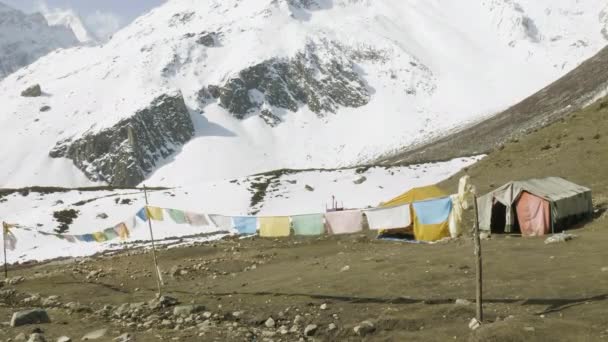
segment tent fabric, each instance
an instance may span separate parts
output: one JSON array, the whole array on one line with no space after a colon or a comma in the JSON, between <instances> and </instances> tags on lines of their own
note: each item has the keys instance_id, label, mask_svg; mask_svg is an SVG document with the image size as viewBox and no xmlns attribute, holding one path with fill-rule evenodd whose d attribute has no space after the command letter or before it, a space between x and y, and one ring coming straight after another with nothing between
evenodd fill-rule
<instances>
[{"instance_id":1,"label":"tent fabric","mask_svg":"<svg viewBox=\"0 0 608 342\"><path fill-rule=\"evenodd\" d=\"M517 202L516 207L517 217L521 232L523 236L541 236L549 233L551 228L550 215L550 203L546 200L537 196L533 195L528 192L523 192Z\"/></svg>"},{"instance_id":2,"label":"tent fabric","mask_svg":"<svg viewBox=\"0 0 608 342\"><path fill-rule=\"evenodd\" d=\"M354 233L362 231L362 222L363 224L362 215L362 211L358 210L349 210L347 211L341 211L329 212L325 214L327 226L327 230L329 234L335 235L340 234L347 234Z\"/></svg>"},{"instance_id":3,"label":"tent fabric","mask_svg":"<svg viewBox=\"0 0 608 342\"><path fill-rule=\"evenodd\" d=\"M448 220L452 207L452 200L449 196L444 198L415 202L412 205L416 214L419 223L425 225L431 225L440 224Z\"/></svg>"},{"instance_id":4,"label":"tent fabric","mask_svg":"<svg viewBox=\"0 0 608 342\"><path fill-rule=\"evenodd\" d=\"M410 204L417 201L421 201L436 198L446 197L448 194L435 185L430 185L411 189L404 193L386 202L380 204L380 207L390 207L405 204ZM389 230L383 229L379 231L379 235L411 235L413 226L416 224L416 214L412 208L410 215L412 223L411 228L405 227L402 229L393 229Z\"/></svg>"},{"instance_id":5,"label":"tent fabric","mask_svg":"<svg viewBox=\"0 0 608 342\"><path fill-rule=\"evenodd\" d=\"M259 229L261 237L288 237L291 232L291 226L289 217L285 216L286 217L263 217L259 218Z\"/></svg>"},{"instance_id":6,"label":"tent fabric","mask_svg":"<svg viewBox=\"0 0 608 342\"><path fill-rule=\"evenodd\" d=\"M449 226L449 222L445 220L445 222L437 224L428 224L426 225L418 223L414 224L414 235L416 240L430 242L437 241L450 236Z\"/></svg>"},{"instance_id":7,"label":"tent fabric","mask_svg":"<svg viewBox=\"0 0 608 342\"><path fill-rule=\"evenodd\" d=\"M409 204L405 204L393 207L364 210L366 216L368 221L369 227L372 230L378 230L387 229L387 230L407 227L411 225L411 209Z\"/></svg>"},{"instance_id":8,"label":"tent fabric","mask_svg":"<svg viewBox=\"0 0 608 342\"><path fill-rule=\"evenodd\" d=\"M325 233L324 218L324 214L309 214L307 215L302 215L292 216L291 219L295 235L304 236L316 236L321 235Z\"/></svg>"},{"instance_id":9,"label":"tent fabric","mask_svg":"<svg viewBox=\"0 0 608 342\"><path fill-rule=\"evenodd\" d=\"M524 191L546 200L550 203L550 217L552 227L561 220L573 216L591 214L593 209L592 204L591 190L587 188L558 177L549 177L540 179L533 179L522 181L516 181L510 182L478 199L479 221L480 229L485 230L491 230L492 214L492 209L496 203L501 203L506 207L505 220L505 232L511 232L515 223L515 214L514 205Z\"/></svg>"},{"instance_id":10,"label":"tent fabric","mask_svg":"<svg viewBox=\"0 0 608 342\"><path fill-rule=\"evenodd\" d=\"M246 235L252 235L257 233L257 224L258 220L257 217L232 217L233 225L239 234Z\"/></svg>"}]
</instances>

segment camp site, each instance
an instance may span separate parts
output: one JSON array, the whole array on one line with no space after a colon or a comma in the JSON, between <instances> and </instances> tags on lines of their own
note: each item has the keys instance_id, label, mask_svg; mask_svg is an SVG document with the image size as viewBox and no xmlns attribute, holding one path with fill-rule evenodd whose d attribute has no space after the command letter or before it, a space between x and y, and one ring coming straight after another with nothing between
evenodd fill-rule
<instances>
[{"instance_id":1,"label":"camp site","mask_svg":"<svg viewBox=\"0 0 608 342\"><path fill-rule=\"evenodd\" d=\"M608 18L607 0L428 1L378 0L157 0L135 1L69 0L0 0L0 222L2 226L0 271L0 342L139 341L315 342L354 341L587 342L608 341Z\"/></svg>"}]
</instances>

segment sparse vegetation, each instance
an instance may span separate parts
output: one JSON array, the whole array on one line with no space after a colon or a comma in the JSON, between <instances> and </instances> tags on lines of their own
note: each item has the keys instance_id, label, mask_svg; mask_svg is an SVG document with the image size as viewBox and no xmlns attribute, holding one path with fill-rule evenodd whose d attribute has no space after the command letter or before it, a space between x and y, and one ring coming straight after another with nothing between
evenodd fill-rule
<instances>
[{"instance_id":1,"label":"sparse vegetation","mask_svg":"<svg viewBox=\"0 0 608 342\"><path fill-rule=\"evenodd\" d=\"M55 231L60 234L61 234L69 230L69 227L78 216L80 212L74 209L68 209L64 210L53 212L53 216L59 224L58 228Z\"/></svg>"}]
</instances>

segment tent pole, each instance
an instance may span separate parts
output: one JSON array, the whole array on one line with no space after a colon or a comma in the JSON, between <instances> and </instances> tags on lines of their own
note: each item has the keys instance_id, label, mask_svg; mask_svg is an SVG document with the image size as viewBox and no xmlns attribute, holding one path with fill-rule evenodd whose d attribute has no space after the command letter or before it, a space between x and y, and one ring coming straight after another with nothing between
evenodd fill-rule
<instances>
[{"instance_id":1,"label":"tent pole","mask_svg":"<svg viewBox=\"0 0 608 342\"><path fill-rule=\"evenodd\" d=\"M481 323L483 320L482 297L482 264L481 245L479 227L479 217L477 201L477 195L474 195L474 207L475 217L473 237L474 241L474 254L476 257L476 316L477 320Z\"/></svg>"},{"instance_id":2,"label":"tent pole","mask_svg":"<svg viewBox=\"0 0 608 342\"><path fill-rule=\"evenodd\" d=\"M145 198L146 207L145 209L149 228L152 246L152 251L155 268L156 272L156 276L158 291L158 297L162 296L161 283L161 279L160 270L158 264L156 252L155 247L155 242L153 233L152 224L150 216L148 212L148 202L147 189L144 183L143 187Z\"/></svg>"}]
</instances>

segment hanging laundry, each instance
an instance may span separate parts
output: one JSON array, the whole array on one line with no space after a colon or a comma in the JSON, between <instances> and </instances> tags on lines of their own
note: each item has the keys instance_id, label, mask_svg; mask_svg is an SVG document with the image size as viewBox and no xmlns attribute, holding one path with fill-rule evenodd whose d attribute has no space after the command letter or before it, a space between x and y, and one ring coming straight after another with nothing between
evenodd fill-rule
<instances>
[{"instance_id":1,"label":"hanging laundry","mask_svg":"<svg viewBox=\"0 0 608 342\"><path fill-rule=\"evenodd\" d=\"M257 217L233 217L232 219L234 228L238 231L239 234L244 235L251 235L256 234L257 230Z\"/></svg>"},{"instance_id":2,"label":"hanging laundry","mask_svg":"<svg viewBox=\"0 0 608 342\"><path fill-rule=\"evenodd\" d=\"M289 217L262 217L259 219L260 231L260 237L286 237L290 235L291 230Z\"/></svg>"},{"instance_id":3,"label":"hanging laundry","mask_svg":"<svg viewBox=\"0 0 608 342\"><path fill-rule=\"evenodd\" d=\"M436 241L450 236L449 225L449 218L452 208L452 199L449 197L412 203L415 212L417 221L414 227L414 234L416 239L422 241Z\"/></svg>"},{"instance_id":4,"label":"hanging laundry","mask_svg":"<svg viewBox=\"0 0 608 342\"><path fill-rule=\"evenodd\" d=\"M93 238L95 242L103 242L107 241L106 237L103 232L96 232L92 234Z\"/></svg>"},{"instance_id":5,"label":"hanging laundry","mask_svg":"<svg viewBox=\"0 0 608 342\"><path fill-rule=\"evenodd\" d=\"M324 214L310 214L308 215L299 215L291 217L293 227L295 235L306 236L316 236L321 235L325 233L324 220Z\"/></svg>"},{"instance_id":6,"label":"hanging laundry","mask_svg":"<svg viewBox=\"0 0 608 342\"><path fill-rule=\"evenodd\" d=\"M327 225L327 229L329 234L347 234L354 233L362 231L362 211L358 210L350 210L348 211L341 211L329 212L325 214L326 221Z\"/></svg>"},{"instance_id":7,"label":"hanging laundry","mask_svg":"<svg viewBox=\"0 0 608 342\"><path fill-rule=\"evenodd\" d=\"M177 224L186 224L187 222L186 213L180 210L174 209L165 209L165 211L172 220Z\"/></svg>"},{"instance_id":8,"label":"hanging laundry","mask_svg":"<svg viewBox=\"0 0 608 342\"><path fill-rule=\"evenodd\" d=\"M158 207L153 207L149 206L147 207L146 208L146 212L148 216L151 220L159 221L163 221L164 220L163 209Z\"/></svg>"},{"instance_id":9,"label":"hanging laundry","mask_svg":"<svg viewBox=\"0 0 608 342\"><path fill-rule=\"evenodd\" d=\"M185 213L186 222L193 226L209 226L209 223L207 219L204 214L199 214L188 212Z\"/></svg>"},{"instance_id":10,"label":"hanging laundry","mask_svg":"<svg viewBox=\"0 0 608 342\"><path fill-rule=\"evenodd\" d=\"M114 230L118 237L120 237L121 240L126 240L130 237L130 233L125 223L121 223L114 227Z\"/></svg>"},{"instance_id":11,"label":"hanging laundry","mask_svg":"<svg viewBox=\"0 0 608 342\"><path fill-rule=\"evenodd\" d=\"M143 221L147 221L148 219L147 212L145 207L143 208L137 212L136 216L142 220Z\"/></svg>"},{"instance_id":12,"label":"hanging laundry","mask_svg":"<svg viewBox=\"0 0 608 342\"><path fill-rule=\"evenodd\" d=\"M366 216L371 230L393 229L404 228L411 225L411 209L409 204L405 204L399 206L366 210L364 212Z\"/></svg>"},{"instance_id":13,"label":"hanging laundry","mask_svg":"<svg viewBox=\"0 0 608 342\"><path fill-rule=\"evenodd\" d=\"M213 223L216 227L226 231L232 231L233 229L232 218L227 216L217 215L209 215L209 217Z\"/></svg>"},{"instance_id":14,"label":"hanging laundry","mask_svg":"<svg viewBox=\"0 0 608 342\"><path fill-rule=\"evenodd\" d=\"M118 236L118 235L114 229L115 228L106 228L103 233L108 241L116 239Z\"/></svg>"}]
</instances>

